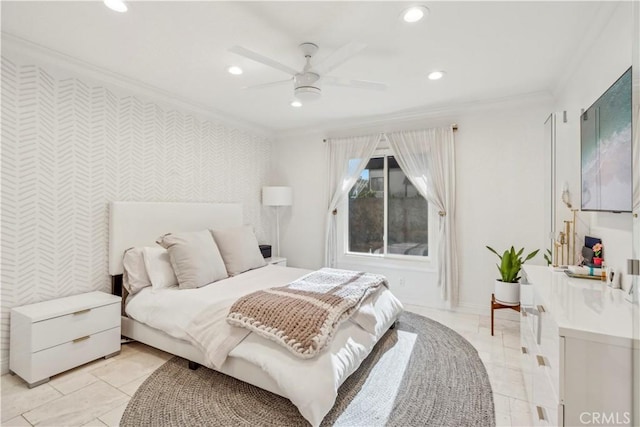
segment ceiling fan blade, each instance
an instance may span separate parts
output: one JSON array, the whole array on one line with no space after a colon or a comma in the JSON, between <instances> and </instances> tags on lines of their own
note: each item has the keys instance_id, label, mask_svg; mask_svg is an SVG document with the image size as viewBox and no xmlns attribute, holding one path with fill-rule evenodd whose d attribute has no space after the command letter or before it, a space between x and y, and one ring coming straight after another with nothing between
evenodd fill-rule
<instances>
[{"instance_id":1,"label":"ceiling fan blade","mask_svg":"<svg viewBox=\"0 0 640 427\"><path fill-rule=\"evenodd\" d=\"M240 46L233 46L229 51L244 57L284 72L293 75L297 74L298 72L292 68L285 65L277 61Z\"/></svg>"},{"instance_id":2,"label":"ceiling fan blade","mask_svg":"<svg viewBox=\"0 0 640 427\"><path fill-rule=\"evenodd\" d=\"M334 52L318 64L314 65L313 70L320 75L326 74L350 59L359 53L367 47L365 43L351 42L334 51Z\"/></svg>"},{"instance_id":3,"label":"ceiling fan blade","mask_svg":"<svg viewBox=\"0 0 640 427\"><path fill-rule=\"evenodd\" d=\"M386 90L389 86L380 82L376 82L363 80L351 79L347 79L330 76L324 76L323 79L323 83L327 85L356 88L361 89L366 89L382 91Z\"/></svg>"},{"instance_id":4,"label":"ceiling fan blade","mask_svg":"<svg viewBox=\"0 0 640 427\"><path fill-rule=\"evenodd\" d=\"M272 82L255 85L247 86L246 86L241 89L259 89L266 88L274 86L279 86L285 84L289 84L291 83L293 79L289 78L290 79L276 81Z\"/></svg>"}]
</instances>

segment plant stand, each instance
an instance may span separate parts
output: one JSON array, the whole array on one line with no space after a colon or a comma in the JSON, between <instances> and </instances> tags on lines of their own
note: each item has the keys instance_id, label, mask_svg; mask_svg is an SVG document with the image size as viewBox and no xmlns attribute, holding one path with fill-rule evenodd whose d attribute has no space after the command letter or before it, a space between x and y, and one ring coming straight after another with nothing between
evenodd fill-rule
<instances>
[{"instance_id":1,"label":"plant stand","mask_svg":"<svg viewBox=\"0 0 640 427\"><path fill-rule=\"evenodd\" d=\"M495 300L495 294L492 293L491 300L491 335L494 336L494 310L501 309L512 309L518 312L520 312L520 304L516 305L504 305L500 303Z\"/></svg>"}]
</instances>

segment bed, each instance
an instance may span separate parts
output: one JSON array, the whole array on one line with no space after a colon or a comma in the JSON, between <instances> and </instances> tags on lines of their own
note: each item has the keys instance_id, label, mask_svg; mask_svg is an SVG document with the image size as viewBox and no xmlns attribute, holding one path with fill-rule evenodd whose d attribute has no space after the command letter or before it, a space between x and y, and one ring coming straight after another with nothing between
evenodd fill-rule
<instances>
[{"instance_id":1,"label":"bed","mask_svg":"<svg viewBox=\"0 0 640 427\"><path fill-rule=\"evenodd\" d=\"M376 320L375 331L371 334L349 320L341 324L328 349L314 359L299 359L282 347L254 333L250 334L231 351L222 365L214 368L218 371L289 399L297 406L303 416L313 425L319 425L334 403L339 386L357 369L376 343L394 323L402 308L400 302L385 288L370 297ZM310 270L268 265L200 288L187 290L167 289L157 291L147 288L131 296L123 295L122 335L189 360L193 369L199 364L214 369L205 351L191 341L186 327L204 306L212 301L226 301L259 289L284 285L307 274ZM109 272L113 279L115 293L120 294L120 280L123 272L122 257L125 250L133 246L153 245L157 237L169 232L195 231L211 228L224 229L243 225L242 205L236 204L136 202L112 202L110 206L109 229Z\"/></svg>"}]
</instances>

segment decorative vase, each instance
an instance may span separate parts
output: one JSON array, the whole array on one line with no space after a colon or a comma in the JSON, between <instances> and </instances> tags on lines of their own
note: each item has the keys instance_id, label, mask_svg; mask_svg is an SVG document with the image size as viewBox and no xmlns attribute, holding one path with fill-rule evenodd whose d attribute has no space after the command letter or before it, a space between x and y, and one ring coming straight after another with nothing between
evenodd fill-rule
<instances>
[{"instance_id":1,"label":"decorative vase","mask_svg":"<svg viewBox=\"0 0 640 427\"><path fill-rule=\"evenodd\" d=\"M600 257L594 257L593 260L593 264L596 266L601 266L602 264L603 259Z\"/></svg>"},{"instance_id":2,"label":"decorative vase","mask_svg":"<svg viewBox=\"0 0 640 427\"><path fill-rule=\"evenodd\" d=\"M515 306L520 303L520 283L515 283L503 282L499 280L495 280L494 292L495 298L497 302L504 305Z\"/></svg>"}]
</instances>

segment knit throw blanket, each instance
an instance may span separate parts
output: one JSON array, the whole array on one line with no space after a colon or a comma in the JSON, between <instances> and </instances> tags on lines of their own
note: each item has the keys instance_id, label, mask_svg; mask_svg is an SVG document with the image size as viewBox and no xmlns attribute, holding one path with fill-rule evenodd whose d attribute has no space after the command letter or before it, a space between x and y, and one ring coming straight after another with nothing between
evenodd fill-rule
<instances>
[{"instance_id":1,"label":"knit throw blanket","mask_svg":"<svg viewBox=\"0 0 640 427\"><path fill-rule=\"evenodd\" d=\"M229 324L247 329L282 345L298 357L305 359L314 357L330 344L332 338L339 325L353 315L367 297L383 286L388 287L387 279L383 276L369 273L335 269L323 268L300 278L285 286L272 288L252 293L242 297L233 304L226 319Z\"/></svg>"}]
</instances>

